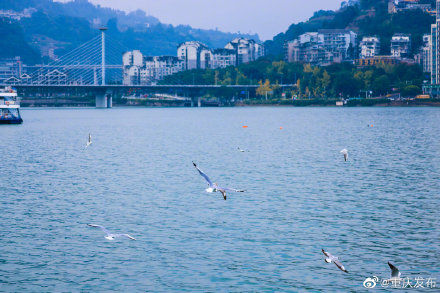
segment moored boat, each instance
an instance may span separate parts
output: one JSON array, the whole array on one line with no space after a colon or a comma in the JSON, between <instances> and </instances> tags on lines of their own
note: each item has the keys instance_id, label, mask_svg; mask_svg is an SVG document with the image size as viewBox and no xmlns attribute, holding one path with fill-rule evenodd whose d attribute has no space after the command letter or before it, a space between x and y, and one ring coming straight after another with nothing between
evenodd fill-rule
<instances>
[{"instance_id":1,"label":"moored boat","mask_svg":"<svg viewBox=\"0 0 440 293\"><path fill-rule=\"evenodd\" d=\"M21 124L23 121L20 115L20 108L19 99L16 91L11 88L7 88L3 89L0 89L0 124Z\"/></svg>"}]
</instances>

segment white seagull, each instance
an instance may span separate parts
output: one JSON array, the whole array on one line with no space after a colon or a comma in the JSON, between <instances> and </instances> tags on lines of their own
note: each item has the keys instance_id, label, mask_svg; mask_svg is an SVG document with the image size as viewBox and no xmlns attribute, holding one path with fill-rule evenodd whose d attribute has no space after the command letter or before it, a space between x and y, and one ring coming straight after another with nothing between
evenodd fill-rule
<instances>
[{"instance_id":1,"label":"white seagull","mask_svg":"<svg viewBox=\"0 0 440 293\"><path fill-rule=\"evenodd\" d=\"M136 240L136 239L128 234L113 234L108 231L105 227L98 225L92 224L88 224L88 226L92 227L99 228L106 234L105 238L108 240L114 240L115 238L122 237L126 237L132 240Z\"/></svg>"},{"instance_id":2,"label":"white seagull","mask_svg":"<svg viewBox=\"0 0 440 293\"><path fill-rule=\"evenodd\" d=\"M344 149L339 152L342 154L343 154L345 162L346 161L348 160L348 150L346 149Z\"/></svg>"},{"instance_id":3,"label":"white seagull","mask_svg":"<svg viewBox=\"0 0 440 293\"><path fill-rule=\"evenodd\" d=\"M389 262L388 263L388 264L391 270L391 279L390 277L389 281L393 281L400 280L401 273L398 269L398 268L394 266L394 265Z\"/></svg>"},{"instance_id":4,"label":"white seagull","mask_svg":"<svg viewBox=\"0 0 440 293\"><path fill-rule=\"evenodd\" d=\"M207 175L197 167L196 163L193 162L194 167L196 168L199 173L207 182L209 187L206 190L206 192L211 193L219 191L223 196L224 200L226 200L227 199L226 194L227 191L234 192L245 192L245 190L239 190L235 189L227 188L220 187L217 183L213 183Z\"/></svg>"},{"instance_id":5,"label":"white seagull","mask_svg":"<svg viewBox=\"0 0 440 293\"><path fill-rule=\"evenodd\" d=\"M241 152L246 152L246 151L242 149L239 147L238 146L238 151Z\"/></svg>"},{"instance_id":6,"label":"white seagull","mask_svg":"<svg viewBox=\"0 0 440 293\"><path fill-rule=\"evenodd\" d=\"M90 146L92 143L92 138L90 132L89 134L87 144L86 143L86 148Z\"/></svg>"},{"instance_id":7,"label":"white seagull","mask_svg":"<svg viewBox=\"0 0 440 293\"><path fill-rule=\"evenodd\" d=\"M348 273L348 272L339 260L339 258L334 256L327 252L323 249L322 250L323 253L326 257L325 262L328 263L329 263L333 262L338 268L344 272Z\"/></svg>"}]
</instances>

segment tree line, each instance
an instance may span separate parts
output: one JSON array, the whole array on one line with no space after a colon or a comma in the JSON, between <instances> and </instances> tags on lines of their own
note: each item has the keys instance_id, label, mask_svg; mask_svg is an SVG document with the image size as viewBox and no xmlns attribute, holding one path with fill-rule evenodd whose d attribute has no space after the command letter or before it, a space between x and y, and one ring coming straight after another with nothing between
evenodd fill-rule
<instances>
[{"instance_id":1,"label":"tree line","mask_svg":"<svg viewBox=\"0 0 440 293\"><path fill-rule=\"evenodd\" d=\"M268 95L281 98L282 92L281 84L288 85L296 85L291 92L285 93L286 98L311 99L328 99L358 97L376 97L399 92L403 96L414 96L421 93L423 83L425 77L419 65L402 63L394 65L384 65L361 68L349 63L343 63L322 67L299 63L289 63L282 61L259 60L246 64L242 64L237 67L229 67L221 69L189 70L165 77L160 84L230 85L259 85L256 94L256 98L264 98Z\"/></svg>"}]
</instances>

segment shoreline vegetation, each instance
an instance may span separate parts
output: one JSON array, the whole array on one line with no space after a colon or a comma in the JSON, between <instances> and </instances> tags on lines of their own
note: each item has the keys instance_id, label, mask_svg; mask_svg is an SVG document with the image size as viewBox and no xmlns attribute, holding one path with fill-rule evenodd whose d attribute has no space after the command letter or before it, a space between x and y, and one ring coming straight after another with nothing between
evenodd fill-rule
<instances>
[{"instance_id":1,"label":"shoreline vegetation","mask_svg":"<svg viewBox=\"0 0 440 293\"><path fill-rule=\"evenodd\" d=\"M351 99L344 101L342 105L337 105L337 102L341 102L341 100L325 100L321 99L301 100L279 100L257 101L244 101L241 103L236 103L235 106L259 106L263 105L280 106L308 107L315 106L323 106L346 107L366 107L377 106L388 107L397 106L395 107L404 106L433 106L437 107L440 106L440 99L415 99L399 100L395 100L384 98L378 99Z\"/></svg>"}]
</instances>

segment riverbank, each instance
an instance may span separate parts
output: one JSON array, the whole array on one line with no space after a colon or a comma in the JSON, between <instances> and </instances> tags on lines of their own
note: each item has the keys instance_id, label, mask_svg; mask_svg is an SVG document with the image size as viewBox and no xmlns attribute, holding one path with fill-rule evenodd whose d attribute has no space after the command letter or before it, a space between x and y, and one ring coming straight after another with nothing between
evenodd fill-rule
<instances>
[{"instance_id":1,"label":"riverbank","mask_svg":"<svg viewBox=\"0 0 440 293\"><path fill-rule=\"evenodd\" d=\"M253 100L238 102L234 105L239 106L283 106L306 107L314 106L329 107L335 107L339 106L348 107L368 107L375 106L390 107L419 106L427 106L440 107L440 99L412 99L402 100L380 99L350 99L343 102L339 100L328 100L312 99L310 100Z\"/></svg>"}]
</instances>

